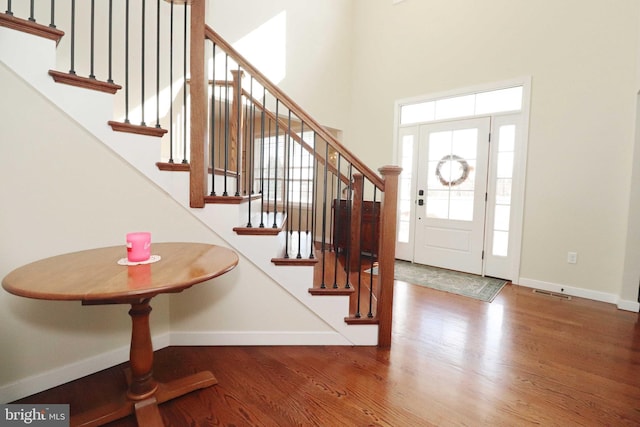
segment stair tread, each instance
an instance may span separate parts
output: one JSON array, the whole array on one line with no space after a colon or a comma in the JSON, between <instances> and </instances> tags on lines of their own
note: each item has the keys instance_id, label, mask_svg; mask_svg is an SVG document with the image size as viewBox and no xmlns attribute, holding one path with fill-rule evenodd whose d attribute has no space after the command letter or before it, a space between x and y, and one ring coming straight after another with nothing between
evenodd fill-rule
<instances>
[{"instance_id":1,"label":"stair tread","mask_svg":"<svg viewBox=\"0 0 640 427\"><path fill-rule=\"evenodd\" d=\"M136 125L134 124L115 121L107 121L114 131L131 133L150 136L161 137L169 131L160 127L151 126L143 125Z\"/></svg>"},{"instance_id":2,"label":"stair tread","mask_svg":"<svg viewBox=\"0 0 640 427\"><path fill-rule=\"evenodd\" d=\"M318 259L289 257L290 258L281 257L279 258L272 258L270 261L276 265L301 266L312 266L318 263Z\"/></svg>"},{"instance_id":3,"label":"stair tread","mask_svg":"<svg viewBox=\"0 0 640 427\"><path fill-rule=\"evenodd\" d=\"M315 256L315 251L312 247L313 241L311 232L301 231L288 232L286 245L282 249L281 254L277 257L272 258L271 262L277 265L295 265L300 266L317 264L318 260Z\"/></svg>"},{"instance_id":4,"label":"stair tread","mask_svg":"<svg viewBox=\"0 0 640 427\"><path fill-rule=\"evenodd\" d=\"M223 196L205 196L204 199L205 203L212 204L239 204L253 200L259 199L261 197L258 193L253 195L245 195L237 196L233 195ZM170 170L180 170L176 168ZM163 170L169 170L168 168ZM188 167L186 170L188 171Z\"/></svg>"},{"instance_id":5,"label":"stair tread","mask_svg":"<svg viewBox=\"0 0 640 427\"><path fill-rule=\"evenodd\" d=\"M62 72L54 70L49 70L48 74L53 78L55 82L92 90L95 90L107 93L114 94L119 90L122 89L122 86L109 82L98 80L94 78L78 76L78 75L66 72Z\"/></svg>"},{"instance_id":6,"label":"stair tread","mask_svg":"<svg viewBox=\"0 0 640 427\"><path fill-rule=\"evenodd\" d=\"M9 28L48 39L55 41L57 45L65 33L63 31L44 25L33 22L10 15L6 13L2 13L0 16L0 25Z\"/></svg>"},{"instance_id":7,"label":"stair tread","mask_svg":"<svg viewBox=\"0 0 640 427\"><path fill-rule=\"evenodd\" d=\"M286 220L286 215L280 212L276 213L270 212L271 213L264 212L262 213L258 212L253 214L248 222L252 225L250 227L247 223L243 226L234 227L233 229L237 234L244 235L276 235L280 233Z\"/></svg>"}]
</instances>

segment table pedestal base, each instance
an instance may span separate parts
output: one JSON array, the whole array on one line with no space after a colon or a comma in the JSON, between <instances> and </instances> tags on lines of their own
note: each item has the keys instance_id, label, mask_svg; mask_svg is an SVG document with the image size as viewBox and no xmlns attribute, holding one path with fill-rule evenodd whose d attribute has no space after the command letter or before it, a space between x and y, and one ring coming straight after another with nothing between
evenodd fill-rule
<instances>
[{"instance_id":1,"label":"table pedestal base","mask_svg":"<svg viewBox=\"0 0 640 427\"><path fill-rule=\"evenodd\" d=\"M135 413L137 421L139 426L163 426L160 414L158 410L158 405L196 390L214 385L218 382L211 372L203 371L192 375L166 383L158 383L157 389L153 395L146 399L137 401L129 399L124 391L117 400L71 418L70 426L100 426Z\"/></svg>"},{"instance_id":2,"label":"table pedestal base","mask_svg":"<svg viewBox=\"0 0 640 427\"><path fill-rule=\"evenodd\" d=\"M132 329L129 368L125 372L128 385L128 390L111 402L102 406L78 415L71 418L71 426L99 426L135 413L137 421L139 426L164 426L158 409L158 405L186 394L190 392L217 384L217 380L211 372L204 371L166 383L155 382L152 371L153 363L153 352L149 322L151 308L149 304L151 297L141 300L129 301L131 307L129 314L132 320Z\"/></svg>"}]
</instances>

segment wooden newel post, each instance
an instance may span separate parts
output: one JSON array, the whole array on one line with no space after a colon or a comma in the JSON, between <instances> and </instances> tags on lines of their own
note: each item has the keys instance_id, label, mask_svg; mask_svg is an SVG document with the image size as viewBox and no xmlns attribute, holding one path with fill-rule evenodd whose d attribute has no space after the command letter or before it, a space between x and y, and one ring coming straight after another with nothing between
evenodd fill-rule
<instances>
[{"instance_id":1,"label":"wooden newel post","mask_svg":"<svg viewBox=\"0 0 640 427\"><path fill-rule=\"evenodd\" d=\"M384 166L379 169L385 182L384 193L380 221L380 235L378 253L379 272L377 296L378 300L377 315L379 323L378 342L378 347L389 347L391 343L392 316L394 285L394 271L396 236L397 220L398 186L399 178L402 168L397 166Z\"/></svg>"},{"instance_id":2,"label":"wooden newel post","mask_svg":"<svg viewBox=\"0 0 640 427\"><path fill-rule=\"evenodd\" d=\"M190 68L191 78L189 87L190 93L190 196L190 206L194 208L201 208L205 206L204 199L206 194L208 170L206 135L207 123L207 102L208 82L205 77L205 56L204 52L205 40L205 0L192 0L191 6L190 51Z\"/></svg>"}]
</instances>

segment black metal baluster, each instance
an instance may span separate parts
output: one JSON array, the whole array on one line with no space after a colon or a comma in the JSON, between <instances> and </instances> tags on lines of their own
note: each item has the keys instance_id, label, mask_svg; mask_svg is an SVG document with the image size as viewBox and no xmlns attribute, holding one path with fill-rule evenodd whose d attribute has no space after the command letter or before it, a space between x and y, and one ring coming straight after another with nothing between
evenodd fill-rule
<instances>
[{"instance_id":1,"label":"black metal baluster","mask_svg":"<svg viewBox=\"0 0 640 427\"><path fill-rule=\"evenodd\" d=\"M329 246L329 252L333 251L337 253L338 251L335 240L335 209L334 202L332 199L331 204L332 208L330 222L330 239L331 243ZM333 175L331 175L330 178L331 191L329 193L333 198L335 183Z\"/></svg>"},{"instance_id":2,"label":"black metal baluster","mask_svg":"<svg viewBox=\"0 0 640 427\"><path fill-rule=\"evenodd\" d=\"M254 138L255 132L256 104L253 96L253 92L254 80L252 76L250 79L250 103L251 107L249 121L250 119L249 130L247 140L249 144L249 159L250 167L248 167L250 175L249 179L250 187L248 194L252 196L255 192L255 136ZM249 201L251 204L251 196Z\"/></svg>"},{"instance_id":3,"label":"black metal baluster","mask_svg":"<svg viewBox=\"0 0 640 427\"><path fill-rule=\"evenodd\" d=\"M265 166L264 162L265 150L265 119L266 97L266 90L263 86L263 100L261 114L261 118L260 157L260 182L261 204L260 221L259 228L264 228L264 214L265 212L264 207L265 199L264 182Z\"/></svg>"},{"instance_id":4,"label":"black metal baluster","mask_svg":"<svg viewBox=\"0 0 640 427\"><path fill-rule=\"evenodd\" d=\"M373 280L374 276L373 272L374 266L374 259L378 259L378 240L379 242L378 232L379 226L383 226L379 224L380 218L380 213L377 204L377 192L378 188L374 184L373 195L373 242L374 242L372 250L370 269L371 273L370 275L369 298L369 305L367 317L369 318L373 318L373 314L372 310L373 304ZM378 269L378 286L381 286L380 276L380 272Z\"/></svg>"},{"instance_id":5,"label":"black metal baluster","mask_svg":"<svg viewBox=\"0 0 640 427\"><path fill-rule=\"evenodd\" d=\"M255 138L253 137L254 133L255 117L255 105L253 95L253 88L254 82L253 77L250 77L250 81L249 96L251 108L249 110L249 124L247 137L245 143L249 144L248 148L247 169L248 178L247 182L250 187L249 191L247 192L249 196L248 205L248 221L246 227L251 228L252 226L251 220L252 210L252 198L254 186L254 164L255 160L254 158Z\"/></svg>"},{"instance_id":6,"label":"black metal baluster","mask_svg":"<svg viewBox=\"0 0 640 427\"><path fill-rule=\"evenodd\" d=\"M174 2L170 1L170 32L169 55L169 158L168 162L173 165L174 161L173 154L174 156L173 127L174 118L173 113L173 56L174 34Z\"/></svg>"},{"instance_id":7,"label":"black metal baluster","mask_svg":"<svg viewBox=\"0 0 640 427\"><path fill-rule=\"evenodd\" d=\"M52 28L56 28L55 21L55 0L51 0L50 9L50 22L49 27Z\"/></svg>"},{"instance_id":8,"label":"black metal baluster","mask_svg":"<svg viewBox=\"0 0 640 427\"><path fill-rule=\"evenodd\" d=\"M34 14L34 0L30 0L30 15L28 19L28 20L32 22L36 22L36 20Z\"/></svg>"},{"instance_id":9,"label":"black metal baluster","mask_svg":"<svg viewBox=\"0 0 640 427\"><path fill-rule=\"evenodd\" d=\"M216 151L215 125L216 103L215 97L216 81L216 43L213 43L212 52L212 74L211 117L210 124L211 160L212 171L211 180L211 187L212 189L210 195L214 196L216 195L215 188L215 171L216 165L215 161Z\"/></svg>"},{"instance_id":10,"label":"black metal baluster","mask_svg":"<svg viewBox=\"0 0 640 427\"><path fill-rule=\"evenodd\" d=\"M250 100L247 100L242 107L243 109L243 130L242 134L243 148L246 152L246 156L243 156L246 165L245 172L242 177L243 186L242 187L242 194L246 196L250 187L250 181L249 183L250 175L250 156L249 149L250 151L249 138L250 117L251 111Z\"/></svg>"},{"instance_id":11,"label":"black metal baluster","mask_svg":"<svg viewBox=\"0 0 640 427\"><path fill-rule=\"evenodd\" d=\"M242 107L244 111L243 114L243 129L242 139L243 145L243 150L247 153L243 157L246 167L242 179L243 182L242 191L243 196L248 196L251 187L250 182L251 177L250 174L250 149L251 145L249 137L251 114L251 102L248 98Z\"/></svg>"},{"instance_id":12,"label":"black metal baluster","mask_svg":"<svg viewBox=\"0 0 640 427\"><path fill-rule=\"evenodd\" d=\"M240 166L241 158L241 135L242 125L241 121L242 95L241 67L238 64L237 77L237 85L233 87L237 90L236 98L237 106L237 118L236 141L235 145L236 157L236 189L235 196L240 197L241 176L241 164Z\"/></svg>"},{"instance_id":13,"label":"black metal baluster","mask_svg":"<svg viewBox=\"0 0 640 427\"><path fill-rule=\"evenodd\" d=\"M160 0L157 0L157 6L156 13L157 11L156 22L156 86L156 123L155 127L160 129L160 63L160 33L161 29L160 6Z\"/></svg>"},{"instance_id":14,"label":"black metal baluster","mask_svg":"<svg viewBox=\"0 0 640 427\"><path fill-rule=\"evenodd\" d=\"M187 10L187 0L184 3L184 14L183 37L183 157L182 164L187 164L187 147L188 143L187 138L187 95L188 91L187 84L187 34L188 30L187 19L188 15Z\"/></svg>"},{"instance_id":15,"label":"black metal baluster","mask_svg":"<svg viewBox=\"0 0 640 427\"><path fill-rule=\"evenodd\" d=\"M129 0L126 0L125 8L125 74L125 118L124 122L128 124L130 123L129 116L129 35L130 21L129 23L130 15L130 7Z\"/></svg>"},{"instance_id":16,"label":"black metal baluster","mask_svg":"<svg viewBox=\"0 0 640 427\"><path fill-rule=\"evenodd\" d=\"M337 234L338 242L333 241L336 246L335 251L334 280L333 288L338 290L337 275L340 251L338 245L343 235L347 239L350 237L346 230L342 230L341 225L342 220L341 216L342 206L342 202L340 189L341 183L340 179L341 161L341 156L339 153L337 158L336 187L335 189L336 193L336 202L334 206L334 235ZM347 243L343 241L345 249L347 247Z\"/></svg>"},{"instance_id":17,"label":"black metal baluster","mask_svg":"<svg viewBox=\"0 0 640 427\"><path fill-rule=\"evenodd\" d=\"M250 160L249 153L250 148L249 143L249 129L250 123L249 123L251 111L250 100L247 99L242 107L243 113L242 115L243 119L242 136L243 148L246 152L246 156L243 156L244 161L246 166L245 168L245 172L242 176L242 195L246 196L250 187L249 178L250 180L250 175L249 164Z\"/></svg>"},{"instance_id":18,"label":"black metal baluster","mask_svg":"<svg viewBox=\"0 0 640 427\"><path fill-rule=\"evenodd\" d=\"M108 80L106 80L110 83L114 83L112 76L113 56L112 57L113 47L113 0L109 0L108 13Z\"/></svg>"},{"instance_id":19,"label":"black metal baluster","mask_svg":"<svg viewBox=\"0 0 640 427\"><path fill-rule=\"evenodd\" d=\"M70 46L71 51L70 54L70 67L69 74L76 75L75 66L75 9L75 0L72 0L71 5L71 23Z\"/></svg>"},{"instance_id":20,"label":"black metal baluster","mask_svg":"<svg viewBox=\"0 0 640 427\"><path fill-rule=\"evenodd\" d=\"M229 55L225 53L225 79L224 83L225 91L225 112L224 125L225 123L224 132L224 170L223 183L224 181L223 190L223 196L228 196L228 182L229 160L230 131L229 121L230 117L229 104L229 86L228 75L229 71L228 64Z\"/></svg>"},{"instance_id":21,"label":"black metal baluster","mask_svg":"<svg viewBox=\"0 0 640 427\"><path fill-rule=\"evenodd\" d=\"M141 119L140 126L146 126L145 119L145 53L146 45L145 47L146 24L146 0L142 0L141 9L141 104L140 102L141 110Z\"/></svg>"},{"instance_id":22,"label":"black metal baluster","mask_svg":"<svg viewBox=\"0 0 640 427\"><path fill-rule=\"evenodd\" d=\"M263 195L264 198L266 198L266 211L267 217L270 213L270 196L272 187L271 182L272 181L271 174L271 152L273 145L273 139L271 125L271 119L269 119L268 124L268 143L267 147L268 151L267 156L267 166L266 170L267 178L266 195Z\"/></svg>"},{"instance_id":23,"label":"black metal baluster","mask_svg":"<svg viewBox=\"0 0 640 427\"><path fill-rule=\"evenodd\" d=\"M303 144L299 144L300 154L300 174L299 189L298 212L298 251L296 256L297 260L302 258L301 251L301 247L302 241L301 237L302 229L302 201L303 173L303 155L305 150ZM301 138L301 142L304 142L304 121L301 121L301 129L300 134Z\"/></svg>"},{"instance_id":24,"label":"black metal baluster","mask_svg":"<svg viewBox=\"0 0 640 427\"><path fill-rule=\"evenodd\" d=\"M218 85L218 99L217 103L219 107L217 114L217 121L218 125L217 127L218 143L217 141L218 149L218 164L224 165L223 157L224 155L224 146L223 148L224 140L224 116L223 118L224 108L221 104L223 99L223 85Z\"/></svg>"},{"instance_id":25,"label":"black metal baluster","mask_svg":"<svg viewBox=\"0 0 640 427\"><path fill-rule=\"evenodd\" d=\"M346 218L347 229L351 232L347 233L345 245L348 249L346 252L346 259L345 263L346 275L345 289L350 289L351 287L350 283L351 261L351 257L353 256L351 248L350 239L352 230L351 229L351 225L353 224L352 217L353 212L352 193L351 188L353 181L353 164L348 165L349 170L347 198L347 206L348 206Z\"/></svg>"},{"instance_id":26,"label":"black metal baluster","mask_svg":"<svg viewBox=\"0 0 640 427\"><path fill-rule=\"evenodd\" d=\"M277 207L278 185L278 170L279 136L279 99L276 98L275 126L276 126L276 141L274 173L274 214L272 228L277 228L277 218L276 220L278 210Z\"/></svg>"},{"instance_id":27,"label":"black metal baluster","mask_svg":"<svg viewBox=\"0 0 640 427\"><path fill-rule=\"evenodd\" d=\"M91 0L90 25L90 71L89 78L95 79L94 69L95 49L95 0Z\"/></svg>"},{"instance_id":28,"label":"black metal baluster","mask_svg":"<svg viewBox=\"0 0 640 427\"><path fill-rule=\"evenodd\" d=\"M8 0L7 3L7 10L4 12L8 15L13 15L12 9L11 0Z\"/></svg>"},{"instance_id":29,"label":"black metal baluster","mask_svg":"<svg viewBox=\"0 0 640 427\"><path fill-rule=\"evenodd\" d=\"M323 175L322 212L321 237L322 272L320 289L326 289L325 277L326 269L325 271L326 261L326 243L327 221L327 204L328 182L329 151L328 153L329 144L325 140L324 163ZM314 138L316 134L314 131Z\"/></svg>"},{"instance_id":30,"label":"black metal baluster","mask_svg":"<svg viewBox=\"0 0 640 427\"><path fill-rule=\"evenodd\" d=\"M362 247L361 245L358 255L358 270L357 275L358 279L357 284L357 300L355 316L357 318L361 318L360 308L361 304L360 300L362 279ZM363 179L362 189L359 202L361 207L360 212L360 228L359 235L361 236L360 240L361 244L364 239L362 233L363 229L364 217L364 201L365 183Z\"/></svg>"},{"instance_id":31,"label":"black metal baluster","mask_svg":"<svg viewBox=\"0 0 640 427\"><path fill-rule=\"evenodd\" d=\"M312 200L308 200L307 206L311 206L311 215L310 240L310 248L309 259L314 259L314 244L316 228L317 225L316 208L318 194L317 185L317 179L318 181L317 173L319 162L316 149L317 145L316 133L313 131L313 154L312 180L313 190L310 196ZM309 224L308 220L306 224Z\"/></svg>"},{"instance_id":32,"label":"black metal baluster","mask_svg":"<svg viewBox=\"0 0 640 427\"><path fill-rule=\"evenodd\" d=\"M283 213L287 213L286 217L285 232L285 251L284 258L289 259L289 245L290 241L293 237L293 231L291 225L292 220L291 218L292 210L289 203L292 198L291 195L292 191L291 184L291 160L293 156L291 152L293 148L291 142L291 111L289 108L288 115L287 133L285 133L283 142L284 148L283 152L284 158L283 184L284 192L282 196Z\"/></svg>"}]
</instances>

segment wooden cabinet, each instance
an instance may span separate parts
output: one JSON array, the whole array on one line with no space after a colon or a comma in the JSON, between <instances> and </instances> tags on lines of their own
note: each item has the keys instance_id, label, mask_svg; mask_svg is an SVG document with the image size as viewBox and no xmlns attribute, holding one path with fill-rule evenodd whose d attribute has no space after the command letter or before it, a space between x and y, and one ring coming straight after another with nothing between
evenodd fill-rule
<instances>
[{"instance_id":1,"label":"wooden cabinet","mask_svg":"<svg viewBox=\"0 0 640 427\"><path fill-rule=\"evenodd\" d=\"M368 256L377 256L378 244L380 233L380 202L364 201L362 209L361 236L361 242L360 249L362 254ZM351 236L351 201L342 199L334 199L332 202L333 245L336 252L345 252L349 249Z\"/></svg>"}]
</instances>

